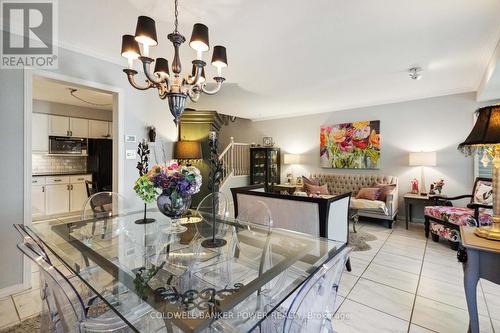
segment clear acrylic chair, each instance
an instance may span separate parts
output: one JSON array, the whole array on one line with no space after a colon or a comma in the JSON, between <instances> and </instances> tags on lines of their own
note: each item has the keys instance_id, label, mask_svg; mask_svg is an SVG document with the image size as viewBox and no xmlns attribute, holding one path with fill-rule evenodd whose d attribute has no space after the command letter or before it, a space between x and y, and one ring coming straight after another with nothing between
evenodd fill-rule
<instances>
[{"instance_id":1,"label":"clear acrylic chair","mask_svg":"<svg viewBox=\"0 0 500 333\"><path fill-rule=\"evenodd\" d=\"M276 315L269 317L275 332L288 332L292 333L307 332L321 332L325 330L329 332L333 332L330 316L333 314L334 306L336 299L341 276L343 270L351 249L345 248L321 267L299 290L297 293L291 296L291 302L288 309L278 308ZM279 316L280 313L285 315Z\"/></svg>"},{"instance_id":2,"label":"clear acrylic chair","mask_svg":"<svg viewBox=\"0 0 500 333\"><path fill-rule=\"evenodd\" d=\"M39 253L38 245L29 239L17 245L18 249L40 267L40 287L43 304L42 311L42 331L62 333L73 332L134 332L129 326L110 309L94 318L89 316L89 307L82 297L79 291L71 281L54 266L49 264ZM128 299L122 298L120 306L128 310L124 317L142 331L151 332L165 332L165 325L158 315L151 316L152 308L133 295L129 295Z\"/></svg>"}]
</instances>

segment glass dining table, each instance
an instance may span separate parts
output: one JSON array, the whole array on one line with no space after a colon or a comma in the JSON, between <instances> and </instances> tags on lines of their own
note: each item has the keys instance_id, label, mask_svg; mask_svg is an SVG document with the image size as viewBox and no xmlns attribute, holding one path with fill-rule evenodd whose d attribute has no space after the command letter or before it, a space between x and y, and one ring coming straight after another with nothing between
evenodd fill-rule
<instances>
[{"instance_id":1,"label":"glass dining table","mask_svg":"<svg viewBox=\"0 0 500 333\"><path fill-rule=\"evenodd\" d=\"M225 226L222 230L226 245L219 248L205 248L200 244L209 224L196 216L180 219L185 231L181 233L172 232L181 228L172 228L172 220L157 211L150 211L147 216L157 220L149 224L134 224L143 212L135 212L91 220L59 219L34 224L29 227L42 241L52 254L56 257L88 288L136 332L150 332L132 320L121 299L125 297L134 297L151 311L148 315L161 318L167 332L206 332L211 331L238 332L248 332L261 325L264 319L285 303L289 303L290 297L325 263L336 255L348 244L278 228L271 228L248 221L226 218L216 222Z\"/></svg>"}]
</instances>

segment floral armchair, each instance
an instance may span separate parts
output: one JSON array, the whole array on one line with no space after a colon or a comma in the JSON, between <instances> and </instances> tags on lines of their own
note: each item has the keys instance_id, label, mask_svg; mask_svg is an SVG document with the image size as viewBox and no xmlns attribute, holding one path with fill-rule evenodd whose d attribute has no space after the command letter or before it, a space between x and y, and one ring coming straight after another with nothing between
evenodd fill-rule
<instances>
[{"instance_id":1,"label":"floral armchair","mask_svg":"<svg viewBox=\"0 0 500 333\"><path fill-rule=\"evenodd\" d=\"M428 238L431 233L433 241L439 241L440 236L450 241L451 248L457 250L460 240L460 232L459 230L461 225L476 226L491 225L492 217L492 180L489 178L476 178L473 189L472 194L453 197L434 196L430 198L434 201L434 206L427 206L424 211L425 219L425 236ZM452 201L466 198L470 198L469 204L465 207L453 207Z\"/></svg>"}]
</instances>

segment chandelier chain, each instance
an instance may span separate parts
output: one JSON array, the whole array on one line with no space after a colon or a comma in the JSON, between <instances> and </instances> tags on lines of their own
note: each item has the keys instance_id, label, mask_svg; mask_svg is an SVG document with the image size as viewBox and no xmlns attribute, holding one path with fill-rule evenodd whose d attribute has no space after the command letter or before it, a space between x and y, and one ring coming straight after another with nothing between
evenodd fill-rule
<instances>
[{"instance_id":1,"label":"chandelier chain","mask_svg":"<svg viewBox=\"0 0 500 333\"><path fill-rule=\"evenodd\" d=\"M175 7L174 16L175 14L174 25L174 33L178 33L178 0L174 0Z\"/></svg>"}]
</instances>

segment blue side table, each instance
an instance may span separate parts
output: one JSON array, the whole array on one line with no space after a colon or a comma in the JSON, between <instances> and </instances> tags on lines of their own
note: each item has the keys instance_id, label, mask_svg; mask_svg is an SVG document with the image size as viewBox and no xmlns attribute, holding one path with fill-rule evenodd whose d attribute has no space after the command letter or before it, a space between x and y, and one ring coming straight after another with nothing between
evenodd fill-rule
<instances>
[{"instance_id":1,"label":"blue side table","mask_svg":"<svg viewBox=\"0 0 500 333\"><path fill-rule=\"evenodd\" d=\"M467 257L463 263L464 273L464 285L468 310L469 316L469 332L475 333L479 333L479 323L477 307L477 298L476 291L479 277L500 285L500 241L487 240L479 237L474 234L475 227L467 227L461 226L460 229L462 244L466 249Z\"/></svg>"}]
</instances>

